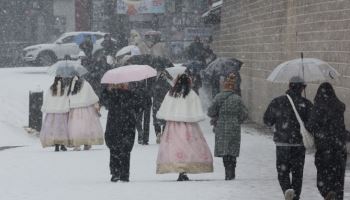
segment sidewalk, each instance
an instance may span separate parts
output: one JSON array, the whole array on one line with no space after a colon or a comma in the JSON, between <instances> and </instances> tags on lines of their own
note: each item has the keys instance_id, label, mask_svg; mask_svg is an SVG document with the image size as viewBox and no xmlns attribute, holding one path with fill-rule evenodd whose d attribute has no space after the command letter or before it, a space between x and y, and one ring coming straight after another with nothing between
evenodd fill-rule
<instances>
[{"instance_id":1,"label":"sidewalk","mask_svg":"<svg viewBox=\"0 0 350 200\"><path fill-rule=\"evenodd\" d=\"M135 145L131 158L130 183L111 183L108 166L109 153L105 146L94 146L91 151L82 151L54 152L52 148L48 149L42 149L39 142L30 146L0 151L1 157L7 161L2 163L0 174L0 188L2 188L2 199L11 200L23 199L30 200L45 200L49 197L52 200L68 199L101 200L117 199L130 200L144 200L146 196L152 200L176 200L180 199L187 200L199 199L204 200L248 199L253 200L282 200L283 196L277 180L277 175L275 167L275 146L270 136L260 132L254 128L245 125L242 129L242 139L241 152L237 165L237 178L233 181L224 181L224 167L220 158L214 158L214 173L190 175L191 182L176 182L177 174L156 175L155 170L158 147L155 143L154 133L151 131L150 146ZM316 187L316 172L313 162L313 155L306 155L302 199L313 200L321 199ZM214 148L214 136L207 120L200 124L212 152ZM350 199L350 174L346 176L346 198Z\"/></svg>"}]
</instances>

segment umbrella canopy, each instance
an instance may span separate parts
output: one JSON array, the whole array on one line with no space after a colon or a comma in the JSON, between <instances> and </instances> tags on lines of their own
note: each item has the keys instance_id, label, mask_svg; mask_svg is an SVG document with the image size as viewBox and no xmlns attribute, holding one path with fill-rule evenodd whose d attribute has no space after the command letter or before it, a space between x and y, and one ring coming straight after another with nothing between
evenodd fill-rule
<instances>
[{"instance_id":1,"label":"umbrella canopy","mask_svg":"<svg viewBox=\"0 0 350 200\"><path fill-rule=\"evenodd\" d=\"M129 54L133 56L134 55L140 55L141 53L139 47L138 47L134 45L128 45L130 46L126 46L121 49L117 52L116 57L123 56L121 55Z\"/></svg>"},{"instance_id":2,"label":"umbrella canopy","mask_svg":"<svg viewBox=\"0 0 350 200\"><path fill-rule=\"evenodd\" d=\"M139 81L149 78L154 77L157 75L157 71L151 67L147 65L126 65L128 66L124 66L113 69L106 72L103 76L101 82L103 84L113 84L126 83L130 82Z\"/></svg>"},{"instance_id":3,"label":"umbrella canopy","mask_svg":"<svg viewBox=\"0 0 350 200\"><path fill-rule=\"evenodd\" d=\"M174 67L166 68L166 69L169 73L174 79L179 75L184 73L185 72L187 68L181 64L175 64L175 66Z\"/></svg>"},{"instance_id":4,"label":"umbrella canopy","mask_svg":"<svg viewBox=\"0 0 350 200\"><path fill-rule=\"evenodd\" d=\"M242 61L233 58L229 58L219 57L209 64L207 68L206 68L204 72L207 76L211 77L215 75L220 76L226 76L232 72L238 72L240 69L243 63Z\"/></svg>"},{"instance_id":5,"label":"umbrella canopy","mask_svg":"<svg viewBox=\"0 0 350 200\"><path fill-rule=\"evenodd\" d=\"M48 70L47 73L52 76L69 77L77 76L81 76L89 72L88 71L88 70L82 66L80 60L72 61L74 60L61 60L52 65Z\"/></svg>"},{"instance_id":6,"label":"umbrella canopy","mask_svg":"<svg viewBox=\"0 0 350 200\"><path fill-rule=\"evenodd\" d=\"M147 54L144 54L140 55L134 55L129 58L128 58L127 62L128 64L139 65L147 65L151 66L152 64L152 56Z\"/></svg>"},{"instance_id":7,"label":"umbrella canopy","mask_svg":"<svg viewBox=\"0 0 350 200\"><path fill-rule=\"evenodd\" d=\"M83 33L76 35L74 38L74 42L78 45L79 45L83 42L84 42L86 36L90 36L92 40L93 43L97 42L96 41L96 37L92 34L84 33Z\"/></svg>"},{"instance_id":8,"label":"umbrella canopy","mask_svg":"<svg viewBox=\"0 0 350 200\"><path fill-rule=\"evenodd\" d=\"M157 70L162 70L169 67L174 67L173 63L168 59L163 57L158 56L154 56L147 54L144 54L140 55L135 55L129 58L127 61L128 64L147 65L148 65L156 69Z\"/></svg>"},{"instance_id":9,"label":"umbrella canopy","mask_svg":"<svg viewBox=\"0 0 350 200\"><path fill-rule=\"evenodd\" d=\"M340 75L336 70L327 63L321 60L313 58L303 58L305 59L299 58L301 59L296 59L285 62L277 66L272 72L267 79L272 82L288 83L291 78L297 76L303 78L305 82L312 82L319 81L332 80L337 79Z\"/></svg>"},{"instance_id":10,"label":"umbrella canopy","mask_svg":"<svg viewBox=\"0 0 350 200\"><path fill-rule=\"evenodd\" d=\"M166 69L164 68L174 67L173 63L168 59L163 57L157 56L153 56L151 62L151 66L157 70L161 70Z\"/></svg>"}]
</instances>

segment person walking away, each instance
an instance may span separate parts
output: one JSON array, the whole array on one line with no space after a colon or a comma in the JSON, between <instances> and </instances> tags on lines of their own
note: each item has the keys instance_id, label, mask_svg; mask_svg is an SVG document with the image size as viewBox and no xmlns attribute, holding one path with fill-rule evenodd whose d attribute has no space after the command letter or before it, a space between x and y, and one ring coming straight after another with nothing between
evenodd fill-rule
<instances>
[{"instance_id":1,"label":"person walking away","mask_svg":"<svg viewBox=\"0 0 350 200\"><path fill-rule=\"evenodd\" d=\"M69 100L67 96L67 82L61 77L55 77L54 82L46 92L41 110L44 113L46 113L42 126L40 134L40 140L43 147L48 147L55 146L55 151L59 151L60 149L63 151L67 151L66 147L69 143L68 127L69 105Z\"/></svg>"},{"instance_id":2,"label":"person walking away","mask_svg":"<svg viewBox=\"0 0 350 200\"><path fill-rule=\"evenodd\" d=\"M154 128L156 135L156 143L158 144L160 143L160 139L165 127L165 121L161 119L158 119L156 115L164 99L164 98L170 89L172 88L169 82L170 80L171 82L172 78L167 72L164 68L163 70L159 71L158 72L156 79L154 83L154 86L152 90L153 101L152 108L153 122Z\"/></svg>"},{"instance_id":3,"label":"person walking away","mask_svg":"<svg viewBox=\"0 0 350 200\"><path fill-rule=\"evenodd\" d=\"M113 42L111 35L108 33L104 35L104 39L101 44L102 48L103 47L105 57L106 56L112 56L114 57L116 53L117 49L117 44L114 40Z\"/></svg>"},{"instance_id":4,"label":"person walking away","mask_svg":"<svg viewBox=\"0 0 350 200\"><path fill-rule=\"evenodd\" d=\"M88 81L91 85L93 89L99 98L101 97L101 94L103 90L103 86L100 82L105 72L113 68L112 67L112 66L107 63L107 61L106 56L100 56L98 59L97 57L97 61L91 64L86 67L89 72L84 76L86 81Z\"/></svg>"},{"instance_id":5,"label":"person walking away","mask_svg":"<svg viewBox=\"0 0 350 200\"><path fill-rule=\"evenodd\" d=\"M101 44L102 48L103 46L104 55L107 59L109 65L110 64L114 63L116 52L117 54L117 42L113 41L111 35L108 33L104 35L104 39Z\"/></svg>"},{"instance_id":6,"label":"person walking away","mask_svg":"<svg viewBox=\"0 0 350 200\"><path fill-rule=\"evenodd\" d=\"M141 36L136 30L132 29L130 32L129 45L134 45L138 47L140 51L141 54L151 54L151 50L144 41Z\"/></svg>"},{"instance_id":7,"label":"person walking away","mask_svg":"<svg viewBox=\"0 0 350 200\"><path fill-rule=\"evenodd\" d=\"M145 43L148 47L150 50L150 55L157 57L169 58L169 51L165 43L161 41L161 32L157 31L150 31L145 33Z\"/></svg>"},{"instance_id":8,"label":"person walking away","mask_svg":"<svg viewBox=\"0 0 350 200\"><path fill-rule=\"evenodd\" d=\"M115 182L119 181L128 182L130 173L130 155L133 148L135 138L136 116L138 113L142 112L143 106L138 95L130 90L127 83L123 83L125 84L110 85L103 91L101 100L108 110L107 123L105 133L105 138L106 144L110 151L110 172L112 176L110 181Z\"/></svg>"},{"instance_id":9,"label":"person walking away","mask_svg":"<svg viewBox=\"0 0 350 200\"><path fill-rule=\"evenodd\" d=\"M206 64L205 57L206 52L203 43L201 41L199 36L195 36L194 40L189 46L187 50L187 55L189 60L193 60L198 61L203 65L205 65Z\"/></svg>"},{"instance_id":10,"label":"person walking away","mask_svg":"<svg viewBox=\"0 0 350 200\"><path fill-rule=\"evenodd\" d=\"M98 103L99 99L88 82L77 76L76 76L71 79L70 87L69 85L68 95L70 103L70 110L69 117L68 128L70 139L70 145L74 146L74 150L79 151L81 145L84 145L84 150L89 150L92 145L102 145L104 142L103 134L103 130L99 118L100 115L99 110L100 108Z\"/></svg>"},{"instance_id":11,"label":"person walking away","mask_svg":"<svg viewBox=\"0 0 350 200\"><path fill-rule=\"evenodd\" d=\"M93 45L92 36L90 35L86 35L84 36L84 40L79 46L79 48L84 52L86 57L90 60L92 60Z\"/></svg>"},{"instance_id":12,"label":"person walking away","mask_svg":"<svg viewBox=\"0 0 350 200\"><path fill-rule=\"evenodd\" d=\"M195 94L199 95L199 90L202 86L202 79L200 74L201 68L202 66L200 62L196 61L191 61L193 62L187 63L183 66L186 66L187 68L185 71L189 76L191 80L192 84L192 89L197 93Z\"/></svg>"},{"instance_id":13,"label":"person walking away","mask_svg":"<svg viewBox=\"0 0 350 200\"><path fill-rule=\"evenodd\" d=\"M338 99L331 84L327 82L321 84L317 91L314 101L314 106L311 112L311 115L306 126L306 127L314 136L316 148L315 161L315 165L317 169L317 187L320 193L325 199L342 200L344 199L344 180L347 156L346 145L347 132L345 128L344 116L345 108L345 104Z\"/></svg>"},{"instance_id":14,"label":"person walking away","mask_svg":"<svg viewBox=\"0 0 350 200\"><path fill-rule=\"evenodd\" d=\"M286 95L289 95L293 101L298 112L304 124L308 121L312 107L312 103L301 95L305 88L306 85L303 79L299 77L291 77L289 84L289 88L285 94L272 100L264 114L263 120L266 125L271 127L274 126L274 134L273 138L276 145L276 166L278 174L278 179L283 192L285 196L294 196L293 200L299 200L302 188L304 161L305 163L305 149L300 131L300 126L291 104Z\"/></svg>"},{"instance_id":15,"label":"person walking away","mask_svg":"<svg viewBox=\"0 0 350 200\"><path fill-rule=\"evenodd\" d=\"M152 104L151 90L148 86L149 79L145 79L147 80L137 81L139 82L130 83L128 87L131 91L135 92L137 96L140 96L140 102L143 107L142 111L137 113L136 120L136 129L138 133L138 144L144 145L148 145L149 141L150 120Z\"/></svg>"},{"instance_id":16,"label":"person walking away","mask_svg":"<svg viewBox=\"0 0 350 200\"><path fill-rule=\"evenodd\" d=\"M235 86L235 82L236 78L234 74L230 74L224 82L224 90L215 97L212 104L208 109L208 116L214 119L210 122L213 122L214 128L213 130L215 134L215 147L214 156L218 157L222 157L225 169L225 180L231 180L235 179L235 170L238 156L240 152L241 134L241 125L248 117L248 113L247 109L243 103L240 96L233 92Z\"/></svg>"},{"instance_id":17,"label":"person walking away","mask_svg":"<svg viewBox=\"0 0 350 200\"><path fill-rule=\"evenodd\" d=\"M209 148L198 123L200 121L205 119L200 100L198 96L191 88L191 80L187 74L181 74L177 79L174 86L165 97L157 114L157 118L160 119L166 120L166 126L160 142L157 160L157 174L170 173L179 173L178 181L185 181L189 180L187 173L206 173L213 172L213 159Z\"/></svg>"},{"instance_id":18,"label":"person walking away","mask_svg":"<svg viewBox=\"0 0 350 200\"><path fill-rule=\"evenodd\" d=\"M212 36L210 36L205 40L205 44L204 42L203 46L205 54L205 59L206 65L208 65L212 62L217 58L217 56L214 52L211 47L213 40Z\"/></svg>"}]
</instances>

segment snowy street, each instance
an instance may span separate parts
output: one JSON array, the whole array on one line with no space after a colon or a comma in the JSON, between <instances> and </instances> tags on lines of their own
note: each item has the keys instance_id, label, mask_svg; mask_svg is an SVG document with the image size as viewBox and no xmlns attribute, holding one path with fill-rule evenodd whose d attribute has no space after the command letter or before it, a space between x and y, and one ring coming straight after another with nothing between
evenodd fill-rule
<instances>
[{"instance_id":1,"label":"snowy street","mask_svg":"<svg viewBox=\"0 0 350 200\"><path fill-rule=\"evenodd\" d=\"M2 88L0 94L0 156L1 160L0 171L0 200L7 200L106 200L114 199L129 200L197 200L228 200L232 199L247 200L279 200L284 199L277 178L275 166L275 145L272 140L272 136L264 134L258 130L247 125L242 128L242 138L241 153L237 163L236 179L232 181L224 181L224 167L221 158L214 158L214 173L189 175L190 182L177 182L177 174L156 175L155 171L158 147L155 143L155 135L152 125L150 136L150 145L146 146L136 144L131 154L130 183L110 183L109 165L109 152L106 146L93 146L92 150L75 152L71 149L67 152L54 152L52 148L42 148L38 137L27 133L22 127L28 125L28 116L29 90L47 89L52 82L52 78L45 74L46 68L40 67L28 67L26 68L8 68L0 69L0 84ZM318 200L322 199L316 187L316 172L313 155L309 154L306 158L304 172L304 178L301 199L310 200ZM214 148L214 135L208 119L200 124L212 152ZM345 191L345 199L350 199L350 171L348 170L346 176ZM102 115L101 119L104 125L106 121L106 110L102 110ZM16 148L6 148L10 146L20 146Z\"/></svg>"}]
</instances>

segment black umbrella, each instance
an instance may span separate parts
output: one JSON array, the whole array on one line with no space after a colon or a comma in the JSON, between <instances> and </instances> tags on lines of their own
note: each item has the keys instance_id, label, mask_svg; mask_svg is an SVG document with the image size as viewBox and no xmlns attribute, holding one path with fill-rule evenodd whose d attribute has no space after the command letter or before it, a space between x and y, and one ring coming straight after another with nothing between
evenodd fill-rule
<instances>
[{"instance_id":1,"label":"black umbrella","mask_svg":"<svg viewBox=\"0 0 350 200\"><path fill-rule=\"evenodd\" d=\"M157 56L156 57L152 57L152 62L151 66L158 70L160 69L161 70L167 68L174 67L173 63L168 59L163 57Z\"/></svg>"},{"instance_id":2,"label":"black umbrella","mask_svg":"<svg viewBox=\"0 0 350 200\"><path fill-rule=\"evenodd\" d=\"M156 69L156 70L160 70L174 66L172 62L168 59L163 57L148 55L149 54L145 54L143 55L135 55L131 57L127 60L126 64L133 64L144 65L148 65Z\"/></svg>"},{"instance_id":3,"label":"black umbrella","mask_svg":"<svg viewBox=\"0 0 350 200\"><path fill-rule=\"evenodd\" d=\"M153 67L152 64L152 56L147 54L142 54L144 55L134 55L127 60L126 63L126 64L143 65L148 65Z\"/></svg>"},{"instance_id":4,"label":"black umbrella","mask_svg":"<svg viewBox=\"0 0 350 200\"><path fill-rule=\"evenodd\" d=\"M218 76L226 76L232 72L236 73L240 71L240 69L243 64L243 62L237 59L233 58L227 58L219 57L209 64L205 71L204 71L207 76L211 77L215 75Z\"/></svg>"}]
</instances>

